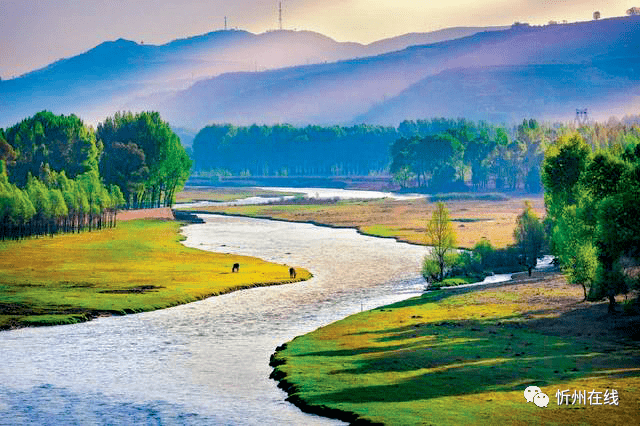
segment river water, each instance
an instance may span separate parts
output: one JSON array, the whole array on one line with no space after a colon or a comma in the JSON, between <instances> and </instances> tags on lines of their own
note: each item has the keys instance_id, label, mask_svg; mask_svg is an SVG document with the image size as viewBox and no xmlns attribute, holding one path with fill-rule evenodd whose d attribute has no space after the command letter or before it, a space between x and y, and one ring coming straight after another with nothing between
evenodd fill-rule
<instances>
[{"instance_id":1,"label":"river water","mask_svg":"<svg viewBox=\"0 0 640 426\"><path fill-rule=\"evenodd\" d=\"M0 425L53 424L152 424L291 425L340 424L332 420L305 414L283 400L286 396L269 377L271 370L267 362L275 347L300 335L356 312L418 295L424 287L419 271L426 248L362 235L351 229L334 229L304 224L211 215L203 215L207 223L186 226L183 231L187 238L185 244L199 249L256 256L267 260L307 268L315 277L303 283L244 290L169 309L121 317L107 317L81 324L0 332Z\"/></svg>"},{"instance_id":2,"label":"river water","mask_svg":"<svg viewBox=\"0 0 640 426\"><path fill-rule=\"evenodd\" d=\"M335 199L348 200L366 200L386 198L397 200L408 200L424 198L424 195L416 194L399 194L390 192L386 192L363 190L354 190L319 188L270 187L260 187L259 189L272 192L296 193L306 198L317 200ZM294 200L296 196L286 195L281 196L256 196L224 202L212 201L199 201L188 203L180 203L175 205L176 208L195 208L211 206L235 206L267 204L275 202Z\"/></svg>"}]
</instances>

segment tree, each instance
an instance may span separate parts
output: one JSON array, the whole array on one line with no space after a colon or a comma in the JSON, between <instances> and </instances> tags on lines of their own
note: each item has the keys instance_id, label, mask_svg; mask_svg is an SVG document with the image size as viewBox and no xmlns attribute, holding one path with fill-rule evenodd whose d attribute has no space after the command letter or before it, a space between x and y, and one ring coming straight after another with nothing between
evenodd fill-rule
<instances>
[{"instance_id":1,"label":"tree","mask_svg":"<svg viewBox=\"0 0 640 426\"><path fill-rule=\"evenodd\" d=\"M76 115L56 115L47 111L42 111L33 116L6 130L6 140L15 152L16 158L14 162L8 164L10 180L22 188L26 185L29 173L34 176L40 176L41 169L46 166L51 170L56 172L65 171L68 177L72 179L78 175L91 170L97 170L97 164L101 146L97 143L94 131L83 123Z\"/></svg>"},{"instance_id":2,"label":"tree","mask_svg":"<svg viewBox=\"0 0 640 426\"><path fill-rule=\"evenodd\" d=\"M172 205L174 193L186 183L191 166L191 161L176 135L157 112L145 112L137 114L127 113L117 113L99 125L97 130L98 138L104 145L104 153L100 162L100 170L104 177L106 185L115 184L120 187L127 201L136 204L145 202L158 206L163 203L168 206Z\"/></svg>"},{"instance_id":3,"label":"tree","mask_svg":"<svg viewBox=\"0 0 640 426\"><path fill-rule=\"evenodd\" d=\"M599 11L595 11L593 14L593 19L596 20L600 19L601 17L601 13Z\"/></svg>"},{"instance_id":4,"label":"tree","mask_svg":"<svg viewBox=\"0 0 640 426\"><path fill-rule=\"evenodd\" d=\"M516 227L514 231L514 237L520 250L521 260L524 266L526 266L530 276L532 269L537 265L537 260L541 252L544 241L544 231L543 226L534 211L529 201L525 201L525 206L524 210L517 218L516 223Z\"/></svg>"},{"instance_id":5,"label":"tree","mask_svg":"<svg viewBox=\"0 0 640 426\"><path fill-rule=\"evenodd\" d=\"M630 16L636 16L640 15L640 7L632 7L626 11L626 14Z\"/></svg>"},{"instance_id":6,"label":"tree","mask_svg":"<svg viewBox=\"0 0 640 426\"><path fill-rule=\"evenodd\" d=\"M598 204L596 241L600 268L597 282L600 292L599 296L606 296L609 301L609 311L613 312L615 308L615 296L627 290L622 274L620 262L623 257L629 257L636 258L640 257L640 220L640 205L637 201L640 193L636 188L630 186L629 190L619 192L606 198Z\"/></svg>"},{"instance_id":7,"label":"tree","mask_svg":"<svg viewBox=\"0 0 640 426\"><path fill-rule=\"evenodd\" d=\"M575 134L559 138L556 144L549 147L545 153L542 174L542 178L546 192L545 195L545 202L553 207L556 205L575 204L577 200L577 195L579 190L578 185L581 175L586 169L588 162L588 158L591 150L580 134L576 133ZM547 200L547 195L552 198Z\"/></svg>"},{"instance_id":8,"label":"tree","mask_svg":"<svg viewBox=\"0 0 640 426\"><path fill-rule=\"evenodd\" d=\"M425 259L425 265L423 269L423 275L427 275L435 281L443 281L446 269L451 266L453 250L456 243L456 236L450 221L449 212L444 203L438 202L430 220L427 224L426 231L426 244L432 247L430 253ZM437 268L434 270L433 265L435 264Z\"/></svg>"}]
</instances>

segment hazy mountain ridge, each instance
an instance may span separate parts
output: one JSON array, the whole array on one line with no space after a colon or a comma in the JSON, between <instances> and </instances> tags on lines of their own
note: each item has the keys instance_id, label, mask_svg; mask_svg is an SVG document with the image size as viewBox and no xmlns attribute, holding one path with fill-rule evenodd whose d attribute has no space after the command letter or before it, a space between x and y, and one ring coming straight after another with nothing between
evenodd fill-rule
<instances>
[{"instance_id":1,"label":"hazy mountain ridge","mask_svg":"<svg viewBox=\"0 0 640 426\"><path fill-rule=\"evenodd\" d=\"M405 119L415 119L427 117L463 117L474 120L484 120L501 123L515 122L526 117L535 117L541 120L570 120L574 118L576 108L588 108L591 115L604 119L614 115L624 115L624 111L619 109L621 105L640 106L634 98L633 92L638 93L640 74L640 57L630 59L607 61L588 65L576 64L550 64L517 66L500 66L452 69L427 78L411 86L394 98L374 107L365 114L356 118L354 122L369 122L383 124L396 124ZM635 67L633 72L628 72L631 63Z\"/></svg>"},{"instance_id":2,"label":"hazy mountain ridge","mask_svg":"<svg viewBox=\"0 0 640 426\"><path fill-rule=\"evenodd\" d=\"M480 119L504 121L521 121L520 114L539 114L551 119L569 119L585 101L576 98L577 105L568 105L580 92L566 92L561 96L555 96L552 90L535 92L535 84L542 84L554 88L554 79L569 80L583 91L589 88L589 75L597 75L598 85L592 89L593 98L624 99L623 90L636 90L634 57L640 49L640 18L629 17L562 25L538 27L514 27L504 31L482 32L464 38L421 46L413 46L403 50L371 57L259 73L231 74L205 80L178 94L158 108L170 119L192 127L200 127L213 122L230 122L240 124L289 122L296 125L366 122L385 124L396 124L406 118L426 118L443 115L456 117L470 115ZM428 107L421 107L419 103L409 102L411 91L424 91L426 86L433 92ZM476 111L456 99L473 99L473 91L480 91L483 101L496 103L489 106L478 105ZM604 63L616 58L621 59L620 65L598 74L603 69L593 66L594 61ZM540 106L526 109L511 108L517 102ZM511 96L501 95L489 96L493 85ZM513 75L497 67L521 66ZM461 94L456 87L466 84L470 93ZM571 75L563 71L562 64L573 65ZM394 115L384 115L387 102L394 111ZM534 70L541 65L551 65L540 72ZM536 83L531 85L523 75L529 75ZM619 112L624 104L613 105ZM624 83L616 84L618 78L626 79ZM424 81L423 85L411 87Z\"/></svg>"},{"instance_id":3,"label":"hazy mountain ridge","mask_svg":"<svg viewBox=\"0 0 640 426\"><path fill-rule=\"evenodd\" d=\"M550 80L565 77L560 66L544 73L504 68L499 72L497 67L575 64L575 73L593 68L592 63L621 59L620 65L599 76L601 97L617 100L616 110L623 110L631 97L619 92L626 90L637 94L635 62L627 60L640 50L640 16L539 27L516 26L503 30L496 28L474 33L479 28L453 28L425 34L408 34L366 45L338 42L320 34L306 31L274 31L256 35L242 30L218 31L174 41L159 46L145 45L122 39L103 43L88 51L11 80L0 81L0 126L8 126L44 108L59 113L75 113L88 120L98 121L120 109L157 110L175 126L198 128L213 122L231 122L239 124L289 122L293 124L348 124L362 120L374 123L394 124L406 118L426 118L436 115L460 116L468 114L485 119L518 119L517 114L528 112L506 106L512 101L501 95L489 96L494 85L515 97L534 96L535 102L523 98L521 102L545 105L546 111L560 111L553 105L554 95L549 92L543 100L535 93L517 86L530 83L520 76L528 74L539 85L553 85ZM512 116L490 113L491 109L474 101L474 90L497 111L513 110ZM441 90L428 106L415 100L420 92ZM466 78L470 93L460 94L455 88L463 83ZM417 41L447 39L426 45L411 45ZM580 87L590 87L583 72L583 81L573 80ZM386 53L377 53L398 46L408 48ZM603 81L627 78L619 85ZM571 103L571 97L567 91L562 102ZM467 99L462 109L456 98ZM478 71L461 72L468 67ZM564 108L571 113L573 106Z\"/></svg>"},{"instance_id":4,"label":"hazy mountain ridge","mask_svg":"<svg viewBox=\"0 0 640 426\"><path fill-rule=\"evenodd\" d=\"M125 107L134 108L139 104L151 105L167 97L169 92L187 88L200 79L234 71L254 71L312 63L333 62L337 60L363 56L434 38L430 33L395 37L387 47L384 40L367 46L351 42L338 42L324 35L308 31L274 31L256 34L241 30L222 30L176 40L162 45L147 45L124 39L104 42L94 48L75 56L58 60L47 66L13 79L0 81L0 126L7 126L42 109L48 109L61 113L75 113L90 120L101 119L103 115ZM435 37L457 36L471 30L446 29L437 33Z\"/></svg>"}]
</instances>

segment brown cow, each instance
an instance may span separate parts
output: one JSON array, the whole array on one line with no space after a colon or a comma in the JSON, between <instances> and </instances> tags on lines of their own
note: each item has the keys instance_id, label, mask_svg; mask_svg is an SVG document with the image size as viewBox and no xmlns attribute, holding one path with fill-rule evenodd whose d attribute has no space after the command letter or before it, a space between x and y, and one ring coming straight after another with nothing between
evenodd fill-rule
<instances>
[{"instance_id":1,"label":"brown cow","mask_svg":"<svg viewBox=\"0 0 640 426\"><path fill-rule=\"evenodd\" d=\"M290 278L294 279L295 277L296 279L296 271L292 266L290 269L289 267Z\"/></svg>"},{"instance_id":2,"label":"brown cow","mask_svg":"<svg viewBox=\"0 0 640 426\"><path fill-rule=\"evenodd\" d=\"M239 263L235 263L232 268L232 273L239 272Z\"/></svg>"}]
</instances>

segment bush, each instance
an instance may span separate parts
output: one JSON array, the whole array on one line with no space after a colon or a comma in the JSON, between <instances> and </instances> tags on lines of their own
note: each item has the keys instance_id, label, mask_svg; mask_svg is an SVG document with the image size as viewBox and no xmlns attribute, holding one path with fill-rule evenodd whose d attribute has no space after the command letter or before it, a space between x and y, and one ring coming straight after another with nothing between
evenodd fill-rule
<instances>
[{"instance_id":1,"label":"bush","mask_svg":"<svg viewBox=\"0 0 640 426\"><path fill-rule=\"evenodd\" d=\"M440 270L438 263L431 257L427 256L423 261L422 274L426 281L430 283L433 283L437 281L439 276Z\"/></svg>"}]
</instances>

